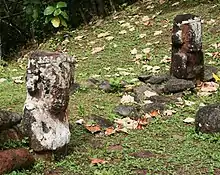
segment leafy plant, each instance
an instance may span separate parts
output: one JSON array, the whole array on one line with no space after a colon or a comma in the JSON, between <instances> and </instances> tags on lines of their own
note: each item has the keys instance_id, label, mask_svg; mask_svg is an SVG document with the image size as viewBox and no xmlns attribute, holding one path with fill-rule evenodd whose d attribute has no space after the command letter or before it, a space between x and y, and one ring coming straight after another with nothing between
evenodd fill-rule
<instances>
[{"instance_id":1,"label":"leafy plant","mask_svg":"<svg viewBox=\"0 0 220 175\"><path fill-rule=\"evenodd\" d=\"M24 3L24 9L27 15L27 18L29 18L29 20L37 20L38 16L39 18L40 11L41 1L39 0L25 0Z\"/></svg>"},{"instance_id":2,"label":"leafy plant","mask_svg":"<svg viewBox=\"0 0 220 175\"><path fill-rule=\"evenodd\" d=\"M61 26L61 25L65 27L67 27L67 22L69 18L67 13L66 10L64 10L62 9L67 7L67 3L65 2L60 2L62 1L58 2L53 6L48 6L44 11L44 16L46 16L45 23L47 23L51 22L54 27L57 28Z\"/></svg>"}]
</instances>

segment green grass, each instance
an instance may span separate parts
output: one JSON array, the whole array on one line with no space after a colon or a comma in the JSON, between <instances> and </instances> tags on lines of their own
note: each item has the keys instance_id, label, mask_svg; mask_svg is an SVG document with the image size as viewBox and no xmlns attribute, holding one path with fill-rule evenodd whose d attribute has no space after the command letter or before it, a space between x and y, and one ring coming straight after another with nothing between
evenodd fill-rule
<instances>
[{"instance_id":1,"label":"green grass","mask_svg":"<svg viewBox=\"0 0 220 175\"><path fill-rule=\"evenodd\" d=\"M111 15L97 27L90 26L82 27L73 32L66 31L70 36L70 42L65 46L61 46L61 48L66 48L71 55L75 55L78 61L76 69L76 80L82 87L74 94L71 97L69 105L70 115L70 121L72 125L71 133L72 133L68 154L63 160L55 161L51 163L39 162L30 170L23 170L11 173L11 175L36 174L43 174L46 170L60 170L62 174L93 175L120 175L137 174L137 171L144 170L149 174L182 174L186 175L209 174L216 174L220 172L219 135L197 135L194 131L194 126L185 124L181 121L187 117L194 117L200 103L210 104L220 101L220 91L209 97L198 97L194 94L186 95L185 99L196 102L194 105L182 108L172 105L172 107L178 112L168 119L158 118L143 130L137 130L129 132L129 134L118 133L108 137L96 137L88 132L81 126L74 124L75 121L81 118L86 118L93 114L100 115L113 120L112 110L120 103L121 92L113 93L106 93L96 89L85 88L85 83L88 78L95 75L100 75L99 79L110 79L105 75L113 75L118 72L116 68L134 69L130 71L133 75L121 77L126 80L130 80L137 77L142 71L143 62L138 65L131 61L134 59L130 52L135 47L140 54L142 49L148 47L152 48L150 54L151 60L145 63L153 66L159 65L162 72L169 68L169 64L161 64L160 61L165 55L170 56L170 43L172 23L173 18L178 14L187 13L193 13L199 15L204 19L203 32L203 43L204 53L218 51L211 46L211 44L220 42L220 32L215 33L212 29L220 26L220 4L214 7L215 3L196 3L193 7L183 1L180 5L173 7L166 3L162 5L155 4L155 11L146 10L146 5L137 3L130 6L117 14L118 18L114 20ZM13 83L11 77L21 75L25 75L25 64L19 67L19 63L14 63L5 68L1 68L0 78L6 78L8 81L0 84L0 100L1 108L21 112L25 98L26 93L24 84L20 85ZM55 50L59 46L63 39L63 32L46 41L41 45L41 49ZM146 15L150 17L161 10L164 10L152 22L152 26L144 26L141 21L142 17ZM135 158L131 154L135 152L144 151L144 149L153 153L157 156L150 158ZM98 33L109 31L114 38L112 41L108 41L103 38L97 38ZM90 164L92 158L97 158L104 159L109 162L103 165L93 166ZM124 20L135 27L135 31L130 32L128 29L121 27L118 21ZM98 53L91 55L92 48L102 46L105 45L105 49ZM206 65L209 61L214 61L216 66L220 64L219 60L206 55L205 60ZM120 144L124 148L121 150L109 150L108 146ZM158 30L162 30L164 34L154 37L153 33ZM216 19L215 24L209 25L205 22L210 19ZM87 37L79 41L74 40L75 37L81 35ZM118 32L125 29L128 33L120 36ZM146 33L146 37L141 39L138 36L143 33ZM163 28L164 20L167 20L168 27ZM92 46L87 43L94 41L97 42ZM147 43L153 43L159 41L159 43L146 46ZM134 15L140 16L132 20ZM140 21L140 24L135 24L135 21ZM16 68L18 71L11 71ZM115 43L118 47L113 47Z\"/></svg>"}]
</instances>

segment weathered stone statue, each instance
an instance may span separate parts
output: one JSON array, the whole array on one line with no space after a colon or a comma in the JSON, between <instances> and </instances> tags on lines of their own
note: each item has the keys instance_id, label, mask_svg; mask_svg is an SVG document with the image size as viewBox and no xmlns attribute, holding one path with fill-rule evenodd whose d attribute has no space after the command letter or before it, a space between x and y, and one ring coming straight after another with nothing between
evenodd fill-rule
<instances>
[{"instance_id":1,"label":"weathered stone statue","mask_svg":"<svg viewBox=\"0 0 220 175\"><path fill-rule=\"evenodd\" d=\"M65 146L69 142L70 138L70 133L68 119L67 108L69 100L69 96L70 88L73 82L73 78L72 74L74 67L74 58L62 53L41 51L35 51L30 57L28 62L26 82L27 91L27 95L24 107L24 114L22 122L23 126L24 133L29 137L30 143L30 147L35 151L56 150Z\"/></svg>"},{"instance_id":2,"label":"weathered stone statue","mask_svg":"<svg viewBox=\"0 0 220 175\"><path fill-rule=\"evenodd\" d=\"M198 17L194 15L189 14L186 14L182 15L177 15L174 20L172 36L172 52L171 71L171 75L172 75L177 78L183 79L196 80L202 80L204 75L204 64L202 48L202 32L201 19Z\"/></svg>"}]
</instances>

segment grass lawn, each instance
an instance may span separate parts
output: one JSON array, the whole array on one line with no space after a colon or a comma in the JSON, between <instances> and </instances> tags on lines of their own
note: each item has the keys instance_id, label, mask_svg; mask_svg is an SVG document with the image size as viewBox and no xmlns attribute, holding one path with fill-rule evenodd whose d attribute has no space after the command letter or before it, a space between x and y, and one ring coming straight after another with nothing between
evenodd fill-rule
<instances>
[{"instance_id":1,"label":"grass lawn","mask_svg":"<svg viewBox=\"0 0 220 175\"><path fill-rule=\"evenodd\" d=\"M96 77L101 80L105 79L113 81L120 79L131 81L144 71L143 65L160 66L159 74L169 70L170 63L160 63L165 56L171 57L171 35L173 19L177 14L190 13L198 15L204 20L203 25L203 49L205 57L205 64L212 64L219 68L220 62L220 56L212 57L209 53L219 52L219 48L215 48L212 44L220 43L220 3L197 3L193 2L189 3L182 1L173 7L171 3L158 4L155 0L151 5L155 6L151 9L148 3L136 3L127 7L113 16L109 16L102 22L87 26L81 27L73 31L64 31L54 36L41 44L40 49L45 49L54 51L58 48L62 50L66 49L69 54L77 57L77 64L75 74L75 81L81 85L80 89L72 95L69 103L71 130L71 139L68 154L64 159L50 163L43 162L39 162L30 170L13 171L10 175L38 174L55 174L82 175L96 175L165 174L191 175L204 174L220 174L220 135L195 134L194 125L190 124L184 124L183 119L190 117L194 118L197 111L201 103L210 104L220 102L220 90L207 97L199 97L193 93L185 95L183 99L195 102L193 105L180 108L174 104L170 107L177 111L169 119L159 118L154 119L144 130L130 130L129 134L119 133L109 136L97 136L88 132L84 127L75 124L75 121L82 118L87 118L93 114L102 116L113 121L116 116L112 111L120 102L122 92L110 93L106 93L100 90L86 87L86 80L91 77ZM25 84L17 84L13 83L12 77L21 76L25 76L25 63L9 63L9 67L0 67L0 78L5 78L8 80L0 84L0 99L1 109L5 109L15 111L21 113L25 99L26 93ZM105 164L95 165L91 165L91 158L98 158L107 161ZM109 40L105 37L98 38L97 35L105 32L109 32L113 39ZM135 56L130 53L135 47L138 54L143 57L134 62ZM102 51L92 54L92 48L105 46ZM143 19L144 15L152 18L153 14L157 16L144 24ZM121 75L118 68L124 68L130 75ZM69 41L66 45L63 41L65 33L69 35ZM141 51L146 48L150 48L150 52L146 55ZM156 36L155 31L163 31ZM82 39L77 40L78 36L83 36Z\"/></svg>"}]
</instances>

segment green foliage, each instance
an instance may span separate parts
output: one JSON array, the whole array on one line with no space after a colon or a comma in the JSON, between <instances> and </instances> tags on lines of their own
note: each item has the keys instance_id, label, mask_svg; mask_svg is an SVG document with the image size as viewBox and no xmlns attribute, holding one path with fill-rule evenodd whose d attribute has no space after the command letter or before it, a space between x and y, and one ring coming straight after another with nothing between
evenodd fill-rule
<instances>
[{"instance_id":1,"label":"green foliage","mask_svg":"<svg viewBox=\"0 0 220 175\"><path fill-rule=\"evenodd\" d=\"M62 9L67 7L67 4L64 2L58 2L54 5L47 6L45 10L44 11L44 16L46 16L45 22L46 24L50 22L52 23L53 27L57 28L61 26L67 27L67 22L69 18L67 12Z\"/></svg>"},{"instance_id":2,"label":"green foliage","mask_svg":"<svg viewBox=\"0 0 220 175\"><path fill-rule=\"evenodd\" d=\"M28 146L28 138L25 138L20 141L12 140L10 140L8 141L3 144L0 144L0 147L5 148L11 148L24 147Z\"/></svg>"},{"instance_id":3,"label":"green foliage","mask_svg":"<svg viewBox=\"0 0 220 175\"><path fill-rule=\"evenodd\" d=\"M41 6L41 1L39 0L25 0L24 3L24 9L26 13L26 18L27 16L28 20L34 21L37 20L40 14Z\"/></svg>"},{"instance_id":4,"label":"green foliage","mask_svg":"<svg viewBox=\"0 0 220 175\"><path fill-rule=\"evenodd\" d=\"M110 78L110 80L109 81L111 86L114 91L120 91L122 87L123 87L121 83L122 81L122 77L119 77L115 78Z\"/></svg>"}]
</instances>

